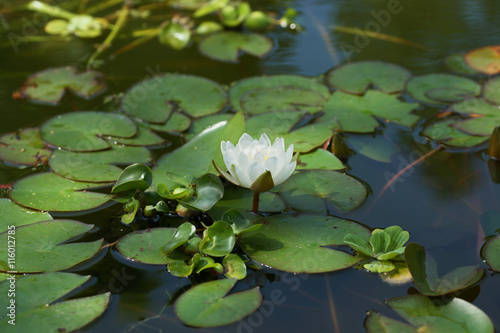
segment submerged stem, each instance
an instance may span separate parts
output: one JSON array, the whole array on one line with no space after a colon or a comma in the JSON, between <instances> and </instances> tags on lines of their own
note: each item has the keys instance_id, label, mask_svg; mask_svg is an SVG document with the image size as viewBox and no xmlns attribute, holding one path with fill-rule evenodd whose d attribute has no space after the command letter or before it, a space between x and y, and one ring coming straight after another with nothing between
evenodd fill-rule
<instances>
[{"instance_id":1,"label":"submerged stem","mask_svg":"<svg viewBox=\"0 0 500 333\"><path fill-rule=\"evenodd\" d=\"M260 192L256 191L254 191L253 199L253 203L252 212L257 213L258 211L259 202L259 198Z\"/></svg>"}]
</instances>

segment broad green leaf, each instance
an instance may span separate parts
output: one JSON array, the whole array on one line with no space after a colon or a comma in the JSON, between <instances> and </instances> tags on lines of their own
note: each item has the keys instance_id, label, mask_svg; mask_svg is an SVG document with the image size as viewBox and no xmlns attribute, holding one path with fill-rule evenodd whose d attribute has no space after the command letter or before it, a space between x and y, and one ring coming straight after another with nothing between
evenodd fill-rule
<instances>
[{"instance_id":1,"label":"broad green leaf","mask_svg":"<svg viewBox=\"0 0 500 333\"><path fill-rule=\"evenodd\" d=\"M146 190L152 183L153 179L153 175L151 170L148 166L141 164L135 163L125 168L121 173L112 189L111 193L118 193L123 191L136 190Z\"/></svg>"},{"instance_id":2,"label":"broad green leaf","mask_svg":"<svg viewBox=\"0 0 500 333\"><path fill-rule=\"evenodd\" d=\"M426 127L422 133L424 135L437 142L448 146L457 147L471 147L476 146L488 140L488 137L480 136L476 136L470 135L455 128L455 126L461 122L461 118L451 118L436 122Z\"/></svg>"},{"instance_id":3,"label":"broad green leaf","mask_svg":"<svg viewBox=\"0 0 500 333\"><path fill-rule=\"evenodd\" d=\"M239 280L245 279L247 271L245 264L239 256L235 254L227 254L224 258L222 263L225 269L224 276L230 279L232 278L236 278Z\"/></svg>"},{"instance_id":4,"label":"broad green leaf","mask_svg":"<svg viewBox=\"0 0 500 333\"><path fill-rule=\"evenodd\" d=\"M493 104L500 105L500 77L497 76L486 82L483 87L483 97L488 101Z\"/></svg>"},{"instance_id":5,"label":"broad green leaf","mask_svg":"<svg viewBox=\"0 0 500 333\"><path fill-rule=\"evenodd\" d=\"M235 209L228 209L224 214L221 219L222 220L229 223L232 227L235 235L239 235L241 233L255 230L263 226L259 224L254 224L242 214L242 213Z\"/></svg>"},{"instance_id":6,"label":"broad green leaf","mask_svg":"<svg viewBox=\"0 0 500 333\"><path fill-rule=\"evenodd\" d=\"M415 243L411 243L407 245L404 254L407 265L412 275L415 285L422 294L430 296L436 296L448 294L468 287L476 283L484 277L485 271L475 266L466 266L458 268L440 278L437 277L437 268L431 258L426 258L426 253L423 247Z\"/></svg>"},{"instance_id":7,"label":"broad green leaf","mask_svg":"<svg viewBox=\"0 0 500 333\"><path fill-rule=\"evenodd\" d=\"M122 169L115 165L127 165L135 162L148 164L152 162L152 154L148 149L141 147L130 147L118 145L113 145L111 149L96 152L86 153L78 153L61 150L54 151L49 161L49 165L53 172L65 178L77 181L96 182L111 182L116 181L122 172Z\"/></svg>"},{"instance_id":8,"label":"broad green leaf","mask_svg":"<svg viewBox=\"0 0 500 333\"><path fill-rule=\"evenodd\" d=\"M373 255L377 258L378 256L387 252L391 241L390 235L384 231L380 229L376 229L372 232L372 236L371 236L369 241L372 247L372 251Z\"/></svg>"},{"instance_id":9,"label":"broad green leaf","mask_svg":"<svg viewBox=\"0 0 500 333\"><path fill-rule=\"evenodd\" d=\"M54 105L58 104L67 91L70 91L78 96L86 99L90 99L105 91L106 87L103 74L93 70L89 70L79 73L75 67L60 67L58 68L52 68L33 74L24 81L20 91L16 93L19 98L29 99L33 102Z\"/></svg>"},{"instance_id":10,"label":"broad green leaf","mask_svg":"<svg viewBox=\"0 0 500 333\"><path fill-rule=\"evenodd\" d=\"M6 162L13 165L36 166L46 163L52 152L51 150L46 148L44 143L40 136L39 128L27 128L22 130L5 134L0 137L0 161Z\"/></svg>"},{"instance_id":11,"label":"broad green leaf","mask_svg":"<svg viewBox=\"0 0 500 333\"><path fill-rule=\"evenodd\" d=\"M500 45L494 45L490 46L486 46L474 49L468 52L465 56L465 60L468 66L476 70L489 75L494 75L500 73Z\"/></svg>"},{"instance_id":12,"label":"broad green leaf","mask_svg":"<svg viewBox=\"0 0 500 333\"><path fill-rule=\"evenodd\" d=\"M347 212L356 208L364 201L367 195L367 191L363 184L354 178L336 171L326 170L305 170L292 175L287 181L280 186L279 193L285 202L292 208L299 211L306 212L327 214L333 207L343 212Z\"/></svg>"},{"instance_id":13,"label":"broad green leaf","mask_svg":"<svg viewBox=\"0 0 500 333\"><path fill-rule=\"evenodd\" d=\"M403 247L405 243L409 240L409 232L403 230L401 227L397 226L391 226L384 229L384 232L388 234L389 235L391 240L389 246L388 245L388 250L392 251Z\"/></svg>"},{"instance_id":14,"label":"broad green leaf","mask_svg":"<svg viewBox=\"0 0 500 333\"><path fill-rule=\"evenodd\" d=\"M500 235L497 235L497 236L488 240L484 246L483 250L483 254L484 258L492 270L499 272L500 272Z\"/></svg>"},{"instance_id":15,"label":"broad green leaf","mask_svg":"<svg viewBox=\"0 0 500 333\"><path fill-rule=\"evenodd\" d=\"M370 233L366 228L354 222L330 216L306 214L297 215L293 214L280 214L262 218L254 223L263 225L258 230L241 233L238 238L241 247L246 254L254 260L275 269L298 273L316 273L334 271L349 267L357 263L361 259L330 247L343 245L343 239L349 233L357 235L363 239L368 240Z\"/></svg>"},{"instance_id":16,"label":"broad green leaf","mask_svg":"<svg viewBox=\"0 0 500 333\"><path fill-rule=\"evenodd\" d=\"M230 253L233 249L235 242L235 238L233 229L230 224L224 221L216 221L208 228L204 232L203 238L200 244L200 253L203 254L215 257L221 257L225 256Z\"/></svg>"},{"instance_id":17,"label":"broad green leaf","mask_svg":"<svg viewBox=\"0 0 500 333\"><path fill-rule=\"evenodd\" d=\"M213 327L227 325L242 319L257 310L262 301L262 296L258 287L229 295L226 294L233 288L237 280L235 279L223 279L203 283L193 287L181 295L175 303L174 308L176 314L182 322L189 326L198 327Z\"/></svg>"},{"instance_id":18,"label":"broad green leaf","mask_svg":"<svg viewBox=\"0 0 500 333\"><path fill-rule=\"evenodd\" d=\"M349 93L361 95L365 93L367 89L372 86L386 93L396 93L402 91L405 87L405 83L411 76L410 72L401 66L391 63L379 61L362 61L358 62L352 62L335 68L326 74L326 82L333 88L339 90Z\"/></svg>"},{"instance_id":19,"label":"broad green leaf","mask_svg":"<svg viewBox=\"0 0 500 333\"><path fill-rule=\"evenodd\" d=\"M193 17L198 18L196 17L201 17L209 14L225 6L229 1L230 0L212 0L195 9L197 10L193 13Z\"/></svg>"},{"instance_id":20,"label":"broad green leaf","mask_svg":"<svg viewBox=\"0 0 500 333\"><path fill-rule=\"evenodd\" d=\"M455 90L459 94L465 94L467 96L479 96L482 87L476 82L470 79L456 75L448 74L425 74L411 78L407 83L406 89L409 94L418 101L421 102L432 105L446 105L447 103L437 99L432 99L427 95L429 91L438 88L440 89L447 88L447 91L443 91L446 95L450 94L450 89Z\"/></svg>"},{"instance_id":21,"label":"broad green leaf","mask_svg":"<svg viewBox=\"0 0 500 333\"><path fill-rule=\"evenodd\" d=\"M158 228L136 231L128 234L121 238L116 245L117 250L124 256L133 261L147 264L158 265L165 265L174 260L168 257L166 252L163 249L165 245L172 237L176 230L175 228L164 228L158 227ZM187 260L190 256L185 256L185 258L177 258L180 259Z\"/></svg>"},{"instance_id":22,"label":"broad green leaf","mask_svg":"<svg viewBox=\"0 0 500 333\"><path fill-rule=\"evenodd\" d=\"M473 116L455 124L454 127L471 135L484 136L490 136L492 133L495 127L500 125L500 114L498 106L490 104L486 100L479 98L469 99L459 103L454 104L449 108L453 111L463 114Z\"/></svg>"},{"instance_id":23,"label":"broad green leaf","mask_svg":"<svg viewBox=\"0 0 500 333\"><path fill-rule=\"evenodd\" d=\"M63 114L52 118L43 124L41 128L41 135L44 141L51 145L72 151L86 152L109 149L112 145L101 136L112 136L129 138L135 135L137 131L136 124L123 115L102 112L88 111L82 111Z\"/></svg>"},{"instance_id":24,"label":"broad green leaf","mask_svg":"<svg viewBox=\"0 0 500 333\"><path fill-rule=\"evenodd\" d=\"M262 35L253 33L242 33L234 31L224 31L211 34L204 38L199 44L199 51L204 55L215 60L233 63L237 63L241 52L245 52L256 57L262 57L271 51L273 47L273 42L268 38Z\"/></svg>"},{"instance_id":25,"label":"broad green leaf","mask_svg":"<svg viewBox=\"0 0 500 333\"><path fill-rule=\"evenodd\" d=\"M233 115L229 113L224 113L220 114L211 115L207 116L196 119L193 121L191 126L185 136L188 141L203 131L207 129L220 122L229 120Z\"/></svg>"},{"instance_id":26,"label":"broad green leaf","mask_svg":"<svg viewBox=\"0 0 500 333\"><path fill-rule=\"evenodd\" d=\"M181 50L186 47L189 42L191 38L191 30L177 23L170 22L160 29L158 36L160 43L171 47L176 50Z\"/></svg>"},{"instance_id":27,"label":"broad green leaf","mask_svg":"<svg viewBox=\"0 0 500 333\"><path fill-rule=\"evenodd\" d=\"M42 221L51 220L52 216L46 212L41 212L28 209L16 204L10 200L5 198L0 198L0 210L2 213L0 220L0 233L8 230L9 226L13 226L17 227Z\"/></svg>"},{"instance_id":28,"label":"broad green leaf","mask_svg":"<svg viewBox=\"0 0 500 333\"><path fill-rule=\"evenodd\" d=\"M372 272L377 273L384 273L389 272L395 269L396 268L394 264L392 262L384 260L375 260L371 262L363 265L364 268Z\"/></svg>"},{"instance_id":29,"label":"broad green leaf","mask_svg":"<svg viewBox=\"0 0 500 333\"><path fill-rule=\"evenodd\" d=\"M395 95L389 95L379 91L373 90L369 90L362 96L357 96L337 91L333 93L329 100L325 103L324 108L325 115L322 120L335 124L337 128L347 132L353 132L366 133L373 132L380 125L375 119L375 117L404 126L411 126L416 123L419 117L410 112L415 109L420 105L417 103L407 103L402 101Z\"/></svg>"},{"instance_id":30,"label":"broad green leaf","mask_svg":"<svg viewBox=\"0 0 500 333\"><path fill-rule=\"evenodd\" d=\"M207 172L216 173L211 160L215 160L219 165L223 164L222 155L220 147L221 141L226 141L237 142L243 133L245 128L244 119L242 114L236 114L231 120L226 123L219 123L204 131L194 138L182 146L160 158L157 163L156 167L153 168L154 184L163 183L170 188L172 188L181 181L168 176L170 174L177 175L190 181L194 177L200 177Z\"/></svg>"},{"instance_id":31,"label":"broad green leaf","mask_svg":"<svg viewBox=\"0 0 500 333\"><path fill-rule=\"evenodd\" d=\"M215 82L205 78L196 76L179 74L169 74L161 76L157 76L140 82L127 91L123 97L121 103L122 110L126 113L137 118L150 122L160 124L167 122L171 114L177 107L181 110L194 117L199 117L219 112L226 106L227 100L226 92L220 85Z\"/></svg>"},{"instance_id":32,"label":"broad green leaf","mask_svg":"<svg viewBox=\"0 0 500 333\"><path fill-rule=\"evenodd\" d=\"M177 277L186 277L192 274L194 268L194 264L189 264L182 260L173 260L168 263L167 268L170 274Z\"/></svg>"},{"instance_id":33,"label":"broad green leaf","mask_svg":"<svg viewBox=\"0 0 500 333\"><path fill-rule=\"evenodd\" d=\"M167 253L171 252L178 247L188 242L190 238L191 238L195 235L196 229L194 225L188 222L185 222L176 229L171 239L167 242L163 248L163 250Z\"/></svg>"},{"instance_id":34,"label":"broad green leaf","mask_svg":"<svg viewBox=\"0 0 500 333\"><path fill-rule=\"evenodd\" d=\"M5 333L30 332L70 332L78 330L100 316L106 309L108 305L110 294L106 293L94 296L72 299L55 302L60 298L69 293L74 289L79 287L89 280L91 276L82 276L75 274L58 272L44 274L28 275L17 277L15 302L15 325L8 324L10 318L4 315L0 323L0 330ZM9 294L10 280L0 282L0 292L4 295ZM9 305L9 298L3 296L0 301L0 306L5 310Z\"/></svg>"},{"instance_id":35,"label":"broad green leaf","mask_svg":"<svg viewBox=\"0 0 500 333\"><path fill-rule=\"evenodd\" d=\"M191 121L189 117L185 115L178 112L173 112L168 119L164 124L155 124L153 123L147 124L147 127L155 131L170 133L178 133L183 132L189 128L191 124ZM231 118L229 116L227 119ZM206 116L209 117L211 116Z\"/></svg>"},{"instance_id":36,"label":"broad green leaf","mask_svg":"<svg viewBox=\"0 0 500 333\"><path fill-rule=\"evenodd\" d=\"M23 206L38 210L60 212L79 212L93 209L105 204L111 199L110 195L87 191L96 187L96 183L78 182L63 178L53 173L47 172L30 175L19 180L13 184L12 189L9 193L11 200Z\"/></svg>"},{"instance_id":37,"label":"broad green leaf","mask_svg":"<svg viewBox=\"0 0 500 333\"><path fill-rule=\"evenodd\" d=\"M418 333L417 329L415 329L411 326L407 324L391 318L382 315L378 313L370 310L364 324L365 329L370 333Z\"/></svg>"},{"instance_id":38,"label":"broad green leaf","mask_svg":"<svg viewBox=\"0 0 500 333\"><path fill-rule=\"evenodd\" d=\"M106 137L106 141L128 146L157 146L161 145L165 143L165 139L164 139L153 132L151 129L154 129L152 125L139 122L136 122L137 127L137 131L135 135L130 138L123 138L110 136Z\"/></svg>"},{"instance_id":39,"label":"broad green leaf","mask_svg":"<svg viewBox=\"0 0 500 333\"><path fill-rule=\"evenodd\" d=\"M357 235L353 234L348 234L344 237L343 242L345 243L355 250L356 251L369 257L373 256L372 255L372 247L368 244L366 240L363 239Z\"/></svg>"},{"instance_id":40,"label":"broad green leaf","mask_svg":"<svg viewBox=\"0 0 500 333\"><path fill-rule=\"evenodd\" d=\"M479 72L473 69L466 64L465 59L465 53L453 53L445 57L445 64L450 70L459 74L471 75L475 75L479 74Z\"/></svg>"},{"instance_id":41,"label":"broad green leaf","mask_svg":"<svg viewBox=\"0 0 500 333\"><path fill-rule=\"evenodd\" d=\"M352 146L353 150L360 154L365 156L376 161L384 163L391 163L391 157L400 151L397 146L389 142L387 137L383 135L350 135L347 141Z\"/></svg>"},{"instance_id":42,"label":"broad green leaf","mask_svg":"<svg viewBox=\"0 0 500 333\"><path fill-rule=\"evenodd\" d=\"M65 242L90 230L94 226L71 220L48 220L18 227L15 230L16 249L15 267L11 267L12 263L8 263L8 250L7 245L0 249L0 270L14 270L20 273L49 272L67 269L93 257L100 249L102 244L102 240L98 240L93 242L63 244ZM8 231L0 234L1 243L8 244Z\"/></svg>"},{"instance_id":43,"label":"broad green leaf","mask_svg":"<svg viewBox=\"0 0 500 333\"><path fill-rule=\"evenodd\" d=\"M276 75L252 77L246 78L232 83L228 93L231 106L236 110L242 112L244 111L240 103L242 97L254 90L260 90L268 88L284 88L286 87L299 89L319 93L325 100L329 98L330 93L327 87L319 82L316 78L312 78L296 75L280 74L282 75Z\"/></svg>"},{"instance_id":44,"label":"broad green leaf","mask_svg":"<svg viewBox=\"0 0 500 333\"><path fill-rule=\"evenodd\" d=\"M346 168L340 160L332 153L324 149L317 149L317 150L304 154L300 155L299 162L297 166L296 170L320 169L329 170L341 170Z\"/></svg>"},{"instance_id":45,"label":"broad green leaf","mask_svg":"<svg viewBox=\"0 0 500 333\"><path fill-rule=\"evenodd\" d=\"M196 197L192 197L185 199L178 200L180 204L192 210L207 211L211 209L223 196L224 192L224 187L221 181L216 175L211 173L208 173L202 176L201 176L196 185Z\"/></svg>"},{"instance_id":46,"label":"broad green leaf","mask_svg":"<svg viewBox=\"0 0 500 333\"><path fill-rule=\"evenodd\" d=\"M250 5L245 2L241 2L238 6L234 7L230 5L228 5L220 9L219 14L220 12L221 21L225 26L230 27L235 27L239 25L247 18L250 13Z\"/></svg>"}]
</instances>

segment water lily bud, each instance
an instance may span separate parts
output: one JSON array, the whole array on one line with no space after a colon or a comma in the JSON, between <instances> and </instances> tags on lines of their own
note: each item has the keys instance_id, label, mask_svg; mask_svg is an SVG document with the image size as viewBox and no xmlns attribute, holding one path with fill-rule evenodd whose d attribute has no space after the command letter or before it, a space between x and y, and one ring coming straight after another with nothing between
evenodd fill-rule
<instances>
[{"instance_id":1,"label":"water lily bud","mask_svg":"<svg viewBox=\"0 0 500 333\"><path fill-rule=\"evenodd\" d=\"M331 150L338 158L342 159L346 159L350 154L350 150L344 140L340 134L336 132L333 136L332 138L331 145Z\"/></svg>"},{"instance_id":2,"label":"water lily bud","mask_svg":"<svg viewBox=\"0 0 500 333\"><path fill-rule=\"evenodd\" d=\"M259 31L267 29L272 23L274 21L268 15L260 11L255 11L250 13L250 14L244 23L244 26L249 29Z\"/></svg>"},{"instance_id":3,"label":"water lily bud","mask_svg":"<svg viewBox=\"0 0 500 333\"><path fill-rule=\"evenodd\" d=\"M500 126L496 126L490 138L487 152L489 156L490 156L495 159L500 160Z\"/></svg>"},{"instance_id":4,"label":"water lily bud","mask_svg":"<svg viewBox=\"0 0 500 333\"><path fill-rule=\"evenodd\" d=\"M266 133L262 134L259 140L255 140L245 132L239 140L235 147L230 141L222 141L221 146L224 162L229 172L222 171L219 166L213 163L221 175L234 184L251 189L256 192L262 192L267 191L287 180L296 168L298 155L293 156L293 145L290 145L285 152L284 138L277 138L272 145Z\"/></svg>"}]
</instances>

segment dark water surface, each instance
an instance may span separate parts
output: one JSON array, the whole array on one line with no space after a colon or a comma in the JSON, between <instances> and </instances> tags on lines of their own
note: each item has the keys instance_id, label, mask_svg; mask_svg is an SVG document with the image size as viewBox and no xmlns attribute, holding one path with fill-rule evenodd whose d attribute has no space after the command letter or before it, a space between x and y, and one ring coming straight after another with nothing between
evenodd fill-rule
<instances>
[{"instance_id":1,"label":"dark water surface","mask_svg":"<svg viewBox=\"0 0 500 333\"><path fill-rule=\"evenodd\" d=\"M283 73L316 76L347 60L374 59L395 62L407 68L414 74L448 71L442 61L447 54L466 51L480 46L500 44L500 0L404 0L398 1L374 0L333 0L267 2L269 10L293 6L301 12L300 21L306 30L296 34L278 30L269 34L279 44L272 54L261 60L245 56L240 64L223 64L201 56L194 45L183 51L177 52L161 46L154 40L140 47L106 62L99 70L105 73L109 88L105 95L123 92L133 84L155 73L176 72L204 76L224 84L249 76ZM348 160L349 173L368 183L373 193L359 209L343 216L374 228L398 225L411 233L410 241L420 243L437 261L441 276L456 267L467 265L484 265L478 253L482 241L478 217L488 210L499 210L500 186L492 182L483 154L485 145L466 152L438 152L412 168L377 199L387 180L387 174L393 174L433 148L419 134L418 128L412 129L389 125L381 131L389 143L396 145L400 151L391 157L392 164L378 162L357 153ZM364 332L363 323L367 311L371 309L396 318L395 313L382 302L386 299L406 295L411 284L391 287L374 274L348 269L330 274L293 275L275 271L275 282L267 282L263 273L257 276L263 285L262 292L267 301L259 311L241 323L219 328L197 330L205 332ZM109 253L98 263L80 272L94 275L96 283L83 293L91 294L105 288L115 293L104 316L85 328L83 332L194 332L176 319L172 306L166 306L171 296L190 281L173 277L164 271L147 271L124 266ZM18 53L7 47L0 55L0 134L31 126L37 126L54 115L75 110L100 110L106 107L102 96L90 101L66 97L60 107L41 106L11 99L11 94L18 89L28 75L47 68L68 65L83 66L92 49L92 41L75 40L67 43L36 43L18 45ZM472 303L483 310L500 330L500 276L488 274L479 284L481 290ZM110 210L79 216L74 219L95 224L109 235L128 231L114 219L120 208L114 205ZM357 35L334 31L334 26L380 29L381 33L400 38L422 47L371 38L361 40ZM0 167L0 184L7 184L32 171ZM351 54L341 49L349 46L357 50ZM388 5L397 8L389 15ZM13 17L13 25L22 18ZM247 289L244 281L238 288ZM247 281L252 287L256 281Z\"/></svg>"}]
</instances>

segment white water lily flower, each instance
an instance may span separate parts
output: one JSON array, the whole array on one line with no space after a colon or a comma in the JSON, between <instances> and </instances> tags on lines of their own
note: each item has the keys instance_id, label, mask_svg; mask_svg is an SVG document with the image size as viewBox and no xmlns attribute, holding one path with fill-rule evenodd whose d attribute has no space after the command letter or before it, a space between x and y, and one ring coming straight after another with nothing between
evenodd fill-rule
<instances>
[{"instance_id":1,"label":"white water lily flower","mask_svg":"<svg viewBox=\"0 0 500 333\"><path fill-rule=\"evenodd\" d=\"M288 179L296 168L298 155L292 158L293 152L293 143L285 152L285 144L283 138L277 138L272 145L270 140L266 133L261 135L260 140L255 140L248 134L244 133L235 147L230 141L222 141L221 146L224 162L230 174L223 171L216 165L217 170L227 179L233 183L253 190L257 192L267 191Z\"/></svg>"}]
</instances>

